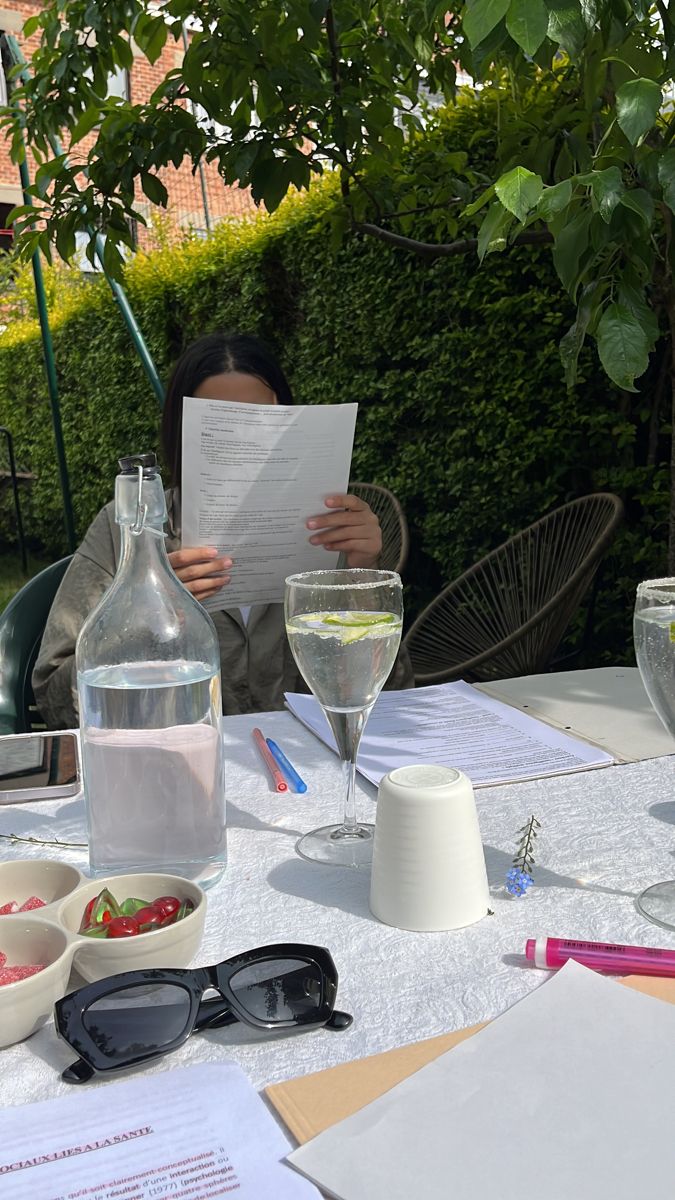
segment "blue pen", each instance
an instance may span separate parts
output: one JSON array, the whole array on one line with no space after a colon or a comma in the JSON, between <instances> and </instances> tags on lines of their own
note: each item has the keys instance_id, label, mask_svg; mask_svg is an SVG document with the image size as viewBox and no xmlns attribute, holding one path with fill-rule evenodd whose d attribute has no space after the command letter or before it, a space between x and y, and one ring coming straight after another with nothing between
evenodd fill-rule
<instances>
[{"instance_id":1,"label":"blue pen","mask_svg":"<svg viewBox=\"0 0 675 1200\"><path fill-rule=\"evenodd\" d=\"M297 793L305 793L307 790L307 785L302 779L287 758L276 742L269 738L265 739L272 754L286 775L289 781Z\"/></svg>"}]
</instances>

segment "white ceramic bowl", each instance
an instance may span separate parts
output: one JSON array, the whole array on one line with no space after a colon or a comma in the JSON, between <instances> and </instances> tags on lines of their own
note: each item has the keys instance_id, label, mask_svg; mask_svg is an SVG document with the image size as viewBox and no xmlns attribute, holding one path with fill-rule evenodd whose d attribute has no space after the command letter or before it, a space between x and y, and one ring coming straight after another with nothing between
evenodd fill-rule
<instances>
[{"instance_id":1,"label":"white ceramic bowl","mask_svg":"<svg viewBox=\"0 0 675 1200\"><path fill-rule=\"evenodd\" d=\"M206 913L206 896L199 886L178 876L137 873L89 880L62 903L58 911L58 920L66 932L76 936L73 965L83 978L91 982L120 972L151 967L183 967L188 965L198 950L202 938ZM161 896L173 895L182 900L190 899L195 906L194 911L176 923L160 929L130 937L110 939L91 938L78 933L85 907L106 886L119 901L131 896L151 902Z\"/></svg>"},{"instance_id":2,"label":"white ceramic bowl","mask_svg":"<svg viewBox=\"0 0 675 1200\"><path fill-rule=\"evenodd\" d=\"M7 957L7 967L40 963L47 964L42 971L23 980L0 986L0 1047L5 1047L28 1037L51 1017L54 1003L66 993L72 959L71 940L66 932L56 924L30 915L0 918L0 947Z\"/></svg>"},{"instance_id":3,"label":"white ceramic bowl","mask_svg":"<svg viewBox=\"0 0 675 1200\"><path fill-rule=\"evenodd\" d=\"M14 983L0 985L0 1049L28 1037L51 1017L55 1001L66 994L72 966L89 983L125 971L150 967L187 967L201 944L206 913L206 896L199 886L180 877L166 874L139 873L86 880L77 869L60 862L34 859L0 863L0 896L2 904L13 898L20 903L31 895L38 895L50 904L31 913L0 916L0 949L6 956L8 966L44 963L46 968L34 975ZM121 901L131 896L152 901L166 894L193 901L194 911L179 922L154 931L119 939L94 939L78 933L86 904L106 887Z\"/></svg>"},{"instance_id":4,"label":"white ceramic bowl","mask_svg":"<svg viewBox=\"0 0 675 1200\"><path fill-rule=\"evenodd\" d=\"M14 900L20 905L34 895L45 901L45 907L33 910L34 914L51 920L60 902L85 882L85 876L75 867L67 863L46 859L21 859L0 862L0 907Z\"/></svg>"}]
</instances>

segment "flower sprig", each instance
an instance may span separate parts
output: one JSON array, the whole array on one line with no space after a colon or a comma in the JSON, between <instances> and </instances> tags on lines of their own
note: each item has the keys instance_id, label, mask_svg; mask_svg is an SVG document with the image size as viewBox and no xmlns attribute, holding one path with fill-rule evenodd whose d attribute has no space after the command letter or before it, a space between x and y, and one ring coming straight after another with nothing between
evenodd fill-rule
<instances>
[{"instance_id":1,"label":"flower sprig","mask_svg":"<svg viewBox=\"0 0 675 1200\"><path fill-rule=\"evenodd\" d=\"M66 849L87 849L88 843L72 842L64 841L57 839L41 839L30 836L22 836L14 834L4 834L0 833L0 839L7 840L16 843L24 843L36 845L56 847Z\"/></svg>"},{"instance_id":2,"label":"flower sprig","mask_svg":"<svg viewBox=\"0 0 675 1200\"><path fill-rule=\"evenodd\" d=\"M525 826L518 831L520 836L516 855L513 860L513 865L506 874L506 890L515 897L522 897L534 883L532 871L535 860L533 852L534 842L537 837L537 832L541 827L540 823L533 814Z\"/></svg>"}]
</instances>

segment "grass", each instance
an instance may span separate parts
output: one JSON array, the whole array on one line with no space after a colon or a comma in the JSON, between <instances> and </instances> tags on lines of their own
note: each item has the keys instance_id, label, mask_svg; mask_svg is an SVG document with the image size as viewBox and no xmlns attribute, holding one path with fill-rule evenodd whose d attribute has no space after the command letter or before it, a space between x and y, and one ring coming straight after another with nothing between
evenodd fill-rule
<instances>
[{"instance_id":1,"label":"grass","mask_svg":"<svg viewBox=\"0 0 675 1200\"><path fill-rule=\"evenodd\" d=\"M27 581L50 563L51 559L30 553L28 555L28 573L23 572L20 555L15 551L0 551L0 612L2 612L16 593Z\"/></svg>"}]
</instances>

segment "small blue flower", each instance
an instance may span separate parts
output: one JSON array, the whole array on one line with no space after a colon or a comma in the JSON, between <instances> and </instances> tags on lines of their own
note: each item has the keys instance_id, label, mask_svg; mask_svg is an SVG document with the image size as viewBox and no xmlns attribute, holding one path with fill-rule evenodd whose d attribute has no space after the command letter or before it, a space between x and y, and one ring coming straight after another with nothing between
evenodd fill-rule
<instances>
[{"instance_id":1,"label":"small blue flower","mask_svg":"<svg viewBox=\"0 0 675 1200\"><path fill-rule=\"evenodd\" d=\"M507 873L506 878L506 889L512 895L518 897L525 895L530 886L534 883L532 876L526 872L516 867L512 867Z\"/></svg>"}]
</instances>

